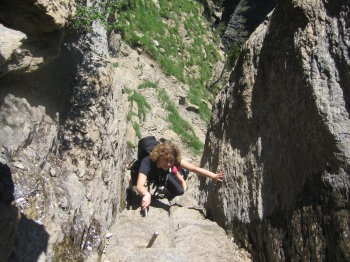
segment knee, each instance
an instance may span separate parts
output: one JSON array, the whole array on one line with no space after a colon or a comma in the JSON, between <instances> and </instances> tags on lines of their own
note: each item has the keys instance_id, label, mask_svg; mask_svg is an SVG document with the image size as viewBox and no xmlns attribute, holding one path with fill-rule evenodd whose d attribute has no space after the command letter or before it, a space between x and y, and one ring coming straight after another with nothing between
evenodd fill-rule
<instances>
[{"instance_id":1,"label":"knee","mask_svg":"<svg viewBox=\"0 0 350 262\"><path fill-rule=\"evenodd\" d=\"M177 194L175 195L179 196L184 194L184 189L182 187L177 190Z\"/></svg>"}]
</instances>

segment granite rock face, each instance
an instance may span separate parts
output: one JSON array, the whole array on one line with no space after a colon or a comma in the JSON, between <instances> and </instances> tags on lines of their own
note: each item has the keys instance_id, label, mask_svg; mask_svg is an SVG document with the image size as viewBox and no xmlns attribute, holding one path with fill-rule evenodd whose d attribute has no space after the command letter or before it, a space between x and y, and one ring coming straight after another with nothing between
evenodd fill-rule
<instances>
[{"instance_id":1,"label":"granite rock face","mask_svg":"<svg viewBox=\"0 0 350 262\"><path fill-rule=\"evenodd\" d=\"M241 55L230 77L230 87L224 89L218 97L214 109L214 115L207 134L205 153L201 162L212 170L224 169L227 176L225 184L220 187L202 179L201 188L205 194L201 199L214 219L227 229L232 230L240 241L254 251L256 261L346 261L350 260L349 203L350 180L349 176L350 146L349 94L350 90L349 27L350 1L299 1L281 0L267 19L260 25L243 46Z\"/></svg>"},{"instance_id":2,"label":"granite rock face","mask_svg":"<svg viewBox=\"0 0 350 262\"><path fill-rule=\"evenodd\" d=\"M223 44L226 50L230 49L232 45L241 46L248 38L254 30L258 27L260 23L264 20L268 13L272 11L276 4L276 0L228 0L223 3L224 10L222 15L222 19L227 25L226 29L222 38Z\"/></svg>"},{"instance_id":3,"label":"granite rock face","mask_svg":"<svg viewBox=\"0 0 350 262\"><path fill-rule=\"evenodd\" d=\"M124 171L126 120L126 98L122 93L122 87L118 85L113 66L105 59L108 54L107 36L103 27L98 24L93 24L93 32L85 35L65 37L67 20L73 9L76 1L4 1L0 5L1 34L13 39L12 44L5 46L1 40L0 117L0 162L9 166L14 187L13 198L15 206L0 207L10 210L7 217L1 216L0 237L8 235L7 250L10 261L75 261L83 259L91 253L96 253L103 240L101 236L114 221L117 213L123 209L123 191L125 180ZM12 19L11 14L22 19ZM15 217L20 210L20 217Z\"/></svg>"}]
</instances>

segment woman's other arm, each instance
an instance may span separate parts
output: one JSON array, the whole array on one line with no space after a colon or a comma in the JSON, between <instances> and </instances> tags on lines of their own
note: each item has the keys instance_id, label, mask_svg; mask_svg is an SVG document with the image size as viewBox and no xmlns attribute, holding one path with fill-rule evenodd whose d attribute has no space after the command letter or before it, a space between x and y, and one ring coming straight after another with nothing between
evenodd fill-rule
<instances>
[{"instance_id":1,"label":"woman's other arm","mask_svg":"<svg viewBox=\"0 0 350 262\"><path fill-rule=\"evenodd\" d=\"M216 174L210 171L203 168L198 167L184 160L181 160L180 167L184 168L192 172L194 172L200 175L211 178L217 181L222 182L224 179L224 172L222 171Z\"/></svg>"}]
</instances>

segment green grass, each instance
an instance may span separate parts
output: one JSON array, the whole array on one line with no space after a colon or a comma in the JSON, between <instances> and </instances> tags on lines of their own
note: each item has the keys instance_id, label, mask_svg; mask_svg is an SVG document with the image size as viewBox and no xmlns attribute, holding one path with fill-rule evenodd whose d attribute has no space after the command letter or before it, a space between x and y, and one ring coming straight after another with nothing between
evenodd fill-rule
<instances>
[{"instance_id":1,"label":"green grass","mask_svg":"<svg viewBox=\"0 0 350 262\"><path fill-rule=\"evenodd\" d=\"M230 49L228 53L228 55L227 62L230 69L232 69L240 54L240 48L237 44L233 44Z\"/></svg>"},{"instance_id":2,"label":"green grass","mask_svg":"<svg viewBox=\"0 0 350 262\"><path fill-rule=\"evenodd\" d=\"M132 141L127 141L127 146L130 148L136 148L136 145L131 142Z\"/></svg>"},{"instance_id":3,"label":"green grass","mask_svg":"<svg viewBox=\"0 0 350 262\"><path fill-rule=\"evenodd\" d=\"M151 107L147 101L145 97L141 96L143 95L138 92L130 90L132 89L125 88L124 90L128 95L128 101L130 101L131 102L130 109L127 115L127 121L132 121L132 125L136 133L136 135L140 140L142 137L142 135L139 122L141 122L145 120L146 115L151 109ZM137 105L137 112L132 111L134 103L138 104ZM137 116L139 120L140 121L138 122L133 121L133 116Z\"/></svg>"},{"instance_id":4,"label":"green grass","mask_svg":"<svg viewBox=\"0 0 350 262\"><path fill-rule=\"evenodd\" d=\"M149 88L154 88L156 91L158 99L162 102L163 107L168 111L168 115L167 120L170 125L170 128L181 137L182 141L190 148L192 149L193 153L198 155L201 154L204 146L203 144L196 135L191 125L181 117L175 105L169 97L164 89L158 88L157 84L147 81L137 87L140 89Z\"/></svg>"},{"instance_id":5,"label":"green grass","mask_svg":"<svg viewBox=\"0 0 350 262\"><path fill-rule=\"evenodd\" d=\"M130 95L129 95L128 99L131 103L131 108L133 107L133 103L136 103L138 108L138 110L137 115L140 120L144 121L147 113L151 108L151 107L144 97L139 93L135 91Z\"/></svg>"},{"instance_id":6,"label":"green grass","mask_svg":"<svg viewBox=\"0 0 350 262\"><path fill-rule=\"evenodd\" d=\"M139 123L137 122L133 122L133 123L132 125L136 133L136 135L140 140L142 137L142 136Z\"/></svg>"},{"instance_id":7,"label":"green grass","mask_svg":"<svg viewBox=\"0 0 350 262\"><path fill-rule=\"evenodd\" d=\"M211 110L203 103L203 99L205 98L209 99L210 95L208 91L195 86L196 85L192 85L190 88L188 95L190 102L200 107L200 115L203 120L208 123L210 120L211 114Z\"/></svg>"},{"instance_id":8,"label":"green grass","mask_svg":"<svg viewBox=\"0 0 350 262\"><path fill-rule=\"evenodd\" d=\"M212 30L205 22L205 18L201 16L204 9L200 2L185 0L177 0L173 1L159 0L159 10L152 1L140 0L138 1L121 1L121 9L118 13L118 20L115 27L121 34L124 40L131 46L142 46L160 65L166 74L173 76L179 80L190 85L194 85L198 88L205 90L209 84L212 77L212 65L221 59L212 42L206 40L203 36ZM201 102L196 105L200 106L201 117L204 121L208 122L212 113L207 106ZM202 91L195 94L203 97L200 98L212 102L215 96L209 92ZM187 43L180 33L180 24L183 23L187 31L187 36L194 40ZM154 39L159 43L159 47L155 46ZM218 38L214 37L216 44ZM196 103L189 98L192 103ZM182 21L185 16L187 18Z\"/></svg>"},{"instance_id":9,"label":"green grass","mask_svg":"<svg viewBox=\"0 0 350 262\"><path fill-rule=\"evenodd\" d=\"M190 101L200 107L200 115L202 119L208 123L211 115L211 111L202 101L203 99L212 102L217 91L212 93L206 91L212 79L212 69L214 64L221 60L221 59L214 45L219 43L220 39L219 35L213 35L212 40L207 37L212 30L203 15L204 9L200 1L186 0L158 0L159 6L158 8L153 1L147 0L113 0L104 2L100 9L78 5L74 27L88 31L91 26L92 21L99 20L105 25L108 30L115 30L119 32L126 43L133 47L138 47L140 46L156 60L167 75L173 76L180 81L190 86ZM186 36L180 35L182 24L188 34ZM155 42L159 42L159 46L156 46ZM189 37L192 41L187 41Z\"/></svg>"},{"instance_id":10,"label":"green grass","mask_svg":"<svg viewBox=\"0 0 350 262\"><path fill-rule=\"evenodd\" d=\"M146 81L138 86L139 89L152 88L156 89L157 88L158 88L157 84L147 80Z\"/></svg>"}]
</instances>

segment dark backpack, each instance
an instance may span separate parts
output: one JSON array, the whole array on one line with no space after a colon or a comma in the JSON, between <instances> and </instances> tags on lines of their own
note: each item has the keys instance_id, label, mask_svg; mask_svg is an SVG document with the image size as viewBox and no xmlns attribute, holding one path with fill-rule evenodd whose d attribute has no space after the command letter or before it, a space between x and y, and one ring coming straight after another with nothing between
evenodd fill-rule
<instances>
[{"instance_id":1,"label":"dark backpack","mask_svg":"<svg viewBox=\"0 0 350 262\"><path fill-rule=\"evenodd\" d=\"M139 140L138 144L138 148L137 159L132 165L130 169L131 171L132 184L135 185L137 184L137 181L140 165L143 158L149 156L152 151L160 142L153 136L148 136Z\"/></svg>"}]
</instances>

